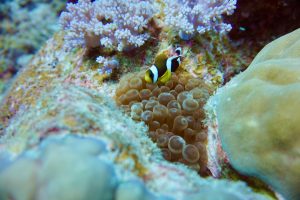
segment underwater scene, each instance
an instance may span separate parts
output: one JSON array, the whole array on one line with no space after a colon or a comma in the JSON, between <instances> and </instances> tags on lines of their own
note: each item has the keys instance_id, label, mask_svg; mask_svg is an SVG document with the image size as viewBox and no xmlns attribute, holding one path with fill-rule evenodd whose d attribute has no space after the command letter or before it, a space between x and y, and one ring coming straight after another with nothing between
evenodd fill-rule
<instances>
[{"instance_id":1,"label":"underwater scene","mask_svg":"<svg viewBox=\"0 0 300 200\"><path fill-rule=\"evenodd\" d=\"M77 0L0 0L0 200L300 200L300 0Z\"/></svg>"}]
</instances>

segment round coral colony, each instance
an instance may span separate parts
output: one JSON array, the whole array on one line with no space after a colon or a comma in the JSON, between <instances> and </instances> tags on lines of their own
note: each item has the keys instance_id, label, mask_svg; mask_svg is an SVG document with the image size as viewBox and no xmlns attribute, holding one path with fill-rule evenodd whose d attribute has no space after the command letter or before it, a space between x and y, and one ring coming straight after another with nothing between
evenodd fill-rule
<instances>
[{"instance_id":1,"label":"round coral colony","mask_svg":"<svg viewBox=\"0 0 300 200\"><path fill-rule=\"evenodd\" d=\"M148 126L149 130L148 135L161 149L162 154L165 159L172 162L180 162L185 164L205 175L206 171L207 159L206 151L207 135L205 128L202 122L205 116L202 108L210 93L209 87L205 85L203 81L184 74L176 75L174 72L170 81L163 85L146 83L143 77L143 73L139 73L132 76L123 78L120 82L120 84L116 91L116 100L119 106L133 119L137 121L142 121Z\"/></svg>"}]
</instances>

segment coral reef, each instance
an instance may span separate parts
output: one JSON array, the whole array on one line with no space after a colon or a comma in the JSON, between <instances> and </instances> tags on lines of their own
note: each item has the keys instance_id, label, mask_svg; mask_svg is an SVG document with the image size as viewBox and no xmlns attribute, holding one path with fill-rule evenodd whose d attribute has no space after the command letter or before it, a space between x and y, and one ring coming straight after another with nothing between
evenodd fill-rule
<instances>
[{"instance_id":1,"label":"coral reef","mask_svg":"<svg viewBox=\"0 0 300 200\"><path fill-rule=\"evenodd\" d=\"M180 44L188 49L192 62L188 70L193 71L195 76L199 76L208 82L212 82L216 88L217 87L230 79L234 74L239 72L248 66L250 62L247 56L243 56L244 52L239 52L232 48L225 34L218 34L225 31L225 27L231 26L222 22L222 15L226 13L231 14L235 7L236 2L233 0L228 1L202 2L196 6L193 2L183 1L140 1L137 5L130 2L119 3L115 1L92 1L84 0L74 4L69 2L67 11L62 14L60 20L62 27L65 32L65 46L69 49L76 47L85 47L88 57L97 60L100 64L99 72L104 75L104 79L108 79L115 76L115 65L109 65L105 64L110 60L119 59L120 68L116 71L122 72L135 71L132 61L125 63L121 61L130 54L130 57L135 56L135 61L140 60L140 64L135 67L147 66L152 65L151 60L155 53L164 48L171 45ZM184 32L179 30L177 26L184 25L184 20L188 23L193 23L193 33L182 33L186 36L192 36L183 40L178 37L178 32ZM123 32L125 24L127 29L130 30L130 34L120 40L116 33ZM136 45L130 42L132 36L143 37L141 44ZM118 17L127 9L134 11L131 16L127 16L123 19ZM178 15L175 13L183 11L183 7L187 10L194 10L190 17L185 13ZM200 34L195 34L197 26L205 27ZM118 11L111 6L116 4L120 4ZM134 43L141 40L134 39ZM140 30L135 28L140 26ZM147 41L147 46L143 44Z\"/></svg>"},{"instance_id":2,"label":"coral reef","mask_svg":"<svg viewBox=\"0 0 300 200\"><path fill-rule=\"evenodd\" d=\"M186 72L187 70L193 77L198 77L206 82L207 84L212 85L217 88L230 80L232 76L244 70L251 62L252 55L247 51L240 49L238 49L232 45L230 40L226 35L221 35L217 33L213 32L207 32L201 35L200 34L196 35L188 41L184 41L174 32L169 32L161 31L160 36L162 41L161 41L158 52L168 48L172 44L178 45L182 47L185 64L182 66Z\"/></svg>"},{"instance_id":3,"label":"coral reef","mask_svg":"<svg viewBox=\"0 0 300 200\"><path fill-rule=\"evenodd\" d=\"M98 62L98 63L103 65L101 69L100 68L100 73L103 74L109 74L113 73L113 71L118 69L119 65L119 63L117 59L115 58L108 59L101 56L99 56L98 58L97 56L96 62Z\"/></svg>"},{"instance_id":4,"label":"coral reef","mask_svg":"<svg viewBox=\"0 0 300 200\"><path fill-rule=\"evenodd\" d=\"M66 39L66 46L69 50L75 47L87 47L89 48L102 46L110 50L115 50L122 51L129 48L142 46L150 36L148 28L150 21L154 14L154 6L147 0L140 1L138 0L133 0L125 1L119 0L115 1L111 0L99 0L91 2L90 0L79 0L77 4L68 3L67 7L67 11L63 12L60 17L60 23L62 27L66 32L65 41Z\"/></svg>"},{"instance_id":5,"label":"coral reef","mask_svg":"<svg viewBox=\"0 0 300 200\"><path fill-rule=\"evenodd\" d=\"M3 0L0 6L0 16L3 21L0 26L1 55L14 59L0 69L0 199L11 200L60 199L64 200L103 199L134 200L235 199L239 200L266 199L298 199L299 171L299 138L296 134L298 130L297 98L300 29L266 46L247 69L263 38L271 39L268 34L259 36L251 43L255 27L262 28L268 19L250 27L240 27L236 15L228 17L235 9L237 0L174 0L115 0L68 0L66 11L60 17L61 28L34 56L27 59L24 54L33 54L57 27L52 25L62 8L62 1L38 0ZM152 64L164 68L167 58L174 56L178 47L182 50L180 65L173 74L169 73L170 80L153 84L145 83L145 72ZM12 38L18 36L20 40L38 26L40 31L32 35L38 43L25 41L16 47ZM250 31L247 37L239 38L235 32L228 38L227 33L232 26L234 30ZM21 65L25 66L18 74L9 87L6 83ZM243 9L238 11L238 18L245 19L251 17ZM284 25L275 30L291 30L297 23L293 26ZM47 24L39 25L46 18L53 21ZM238 6L248 8L248 4L240 1ZM290 19L299 14L292 10ZM18 11L20 15L10 16ZM17 25L24 33L18 32ZM248 44L255 44L250 47L244 48Z\"/></svg>"},{"instance_id":6,"label":"coral reef","mask_svg":"<svg viewBox=\"0 0 300 200\"><path fill-rule=\"evenodd\" d=\"M300 199L299 187L300 167L299 150L300 140L298 132L300 131L299 123L298 104L299 95L298 91L299 87L300 29L297 30L282 37L267 45L256 57L246 71L233 78L231 81L222 88L218 90L217 94L210 99L207 106L208 113L212 114L210 109L213 107L216 113L219 134L222 142L223 147L226 152L233 167L242 173L260 178L280 193L287 199Z\"/></svg>"},{"instance_id":7,"label":"coral reef","mask_svg":"<svg viewBox=\"0 0 300 200\"><path fill-rule=\"evenodd\" d=\"M40 48L41 44L47 40L54 32L58 30L57 21L57 15L60 10L62 10L65 1L61 0L57 1L45 1L47 0L39 1L24 1L18 0L16 1L8 1L0 5L1 20L0 29L0 46L1 50L0 65L0 74L12 68L16 70L25 65L33 54Z\"/></svg>"},{"instance_id":8,"label":"coral reef","mask_svg":"<svg viewBox=\"0 0 300 200\"><path fill-rule=\"evenodd\" d=\"M15 0L13 1L1 1L0 8L0 17L1 21L0 26L0 94L1 97L8 87L14 75L19 71L21 67L25 66L40 47L46 40L50 38L53 33L58 30L59 26L57 26L58 13L62 10L66 1L64 0L57 0L53 1L47 0Z\"/></svg>"},{"instance_id":9,"label":"coral reef","mask_svg":"<svg viewBox=\"0 0 300 200\"><path fill-rule=\"evenodd\" d=\"M106 188L105 194L121 199L171 199L204 198L213 199L212 193L221 195L229 199L271 199L266 196L255 193L243 182L235 182L228 180L206 179L201 177L194 171L179 163L175 165L164 160L160 151L147 135L147 129L145 125L135 122L121 112L110 97L114 92L115 85L107 83L99 83L94 74L98 72L86 58L83 49L72 52L65 52L63 48L63 34L56 34L39 52L20 73L5 96L0 108L1 135L0 140L0 187L1 195L18 200L27 197L31 199L47 199L51 198L76 199L90 199L97 198L98 192ZM129 187L134 187L129 195L126 189ZM104 176L106 172L111 177ZM112 181L112 185L105 185ZM99 180L108 180L104 183ZM113 192L108 194L108 190Z\"/></svg>"},{"instance_id":10,"label":"coral reef","mask_svg":"<svg viewBox=\"0 0 300 200\"><path fill-rule=\"evenodd\" d=\"M151 186L146 186L144 182L114 162L116 153L112 152L110 145L106 139L95 136L90 136L64 134L51 136L41 142L36 148L28 150L23 153L18 157L14 159L9 158L5 165L0 171L0 198L4 200L12 198L19 200L47 199L51 198L55 199L72 200L96 199L98 198L110 200L114 199L119 200L165 200L184 199L171 194L172 190L167 191L168 196L159 194L150 190ZM183 179L179 179L181 181L191 181L198 186L201 190L197 192L186 193L185 195L190 198L196 199L200 198L215 199L215 197L223 196L223 199L249 199L268 200L264 196L253 193L244 183L238 182L207 180L196 177L188 176L187 180ZM178 168L179 172L172 172L171 168L168 174L177 180L183 175L179 173L187 173L189 171ZM155 178L155 182L161 181L162 183L168 180L166 175ZM3 152L0 153L0 162L5 163L4 159ZM128 176L123 176L125 171ZM170 167L166 164L164 167ZM23 173L25 169L27 173Z\"/></svg>"},{"instance_id":11,"label":"coral reef","mask_svg":"<svg viewBox=\"0 0 300 200\"><path fill-rule=\"evenodd\" d=\"M26 200L41 199L65 199L63 200L96 199L111 200L116 189L117 185L117 178L112 164L98 158L100 156L106 153L105 142L95 139L69 135L65 137L51 137L41 143L38 149L28 151L18 158L0 173L0 199L22 199ZM72 184L72 192L65 189L68 184ZM19 179L13 179L16 175ZM15 190L16 187L20 189ZM79 146L82 148L77 148Z\"/></svg>"},{"instance_id":12,"label":"coral reef","mask_svg":"<svg viewBox=\"0 0 300 200\"><path fill-rule=\"evenodd\" d=\"M241 191L240 196L245 195L249 198L267 199L254 193L242 183L225 182L216 180L206 180L196 176L193 172L181 166L170 165L162 161L160 152L146 135L144 127L140 124L135 123L125 116L118 110L110 99L94 90L86 88L66 84L52 88L51 92L44 92L37 103L28 110L19 113L5 130L4 135L1 139L1 155L6 152L17 154L22 153L16 158L7 159L5 166L0 169L0 190L3 198L10 197L17 199L46 199L50 198L69 199L93 199L101 195L111 200L115 195L117 199L135 198L147 199L182 199L190 195L200 197L208 194L201 190L204 186L208 190L217 190L222 194L231 192L233 196L238 195L236 190ZM30 181L34 184L28 184L20 190L18 185ZM168 182L169 187L161 190L161 184ZM173 190L175 186L181 188L175 195ZM128 186L133 187L130 194L125 190ZM170 177L178 181L170 182ZM136 180L141 178L146 184ZM186 182L186 187L182 187L182 182ZM26 174L21 173L26 168ZM27 118L31 119L29 124ZM64 135L70 133L74 135Z\"/></svg>"},{"instance_id":13,"label":"coral reef","mask_svg":"<svg viewBox=\"0 0 300 200\"><path fill-rule=\"evenodd\" d=\"M144 70L141 73L128 75L120 80L119 86L116 90L116 101L133 120L145 122L149 128L149 135L152 139L162 150L165 159L174 162L182 162L194 168L202 174L207 174L207 156L206 148L207 136L202 121L205 117L202 108L212 91L212 89L201 80L193 77L186 73L172 74L171 80L164 85L150 84L144 80Z\"/></svg>"},{"instance_id":14,"label":"coral reef","mask_svg":"<svg viewBox=\"0 0 300 200\"><path fill-rule=\"evenodd\" d=\"M1 103L0 122L5 127L11 117L12 119L16 113L21 109L25 109L36 103L36 100L44 90L49 90L49 88L59 81L61 82L71 74L65 73L67 72L71 73L74 68L75 63L79 63L81 62L80 58L76 57L71 58L67 59L67 55L62 49L62 37L61 35L49 40L45 48L41 49L25 68L27 69L22 72L22 76L16 78L16 79L11 86L9 91L5 95ZM83 53L81 52L77 52L78 55Z\"/></svg>"},{"instance_id":15,"label":"coral reef","mask_svg":"<svg viewBox=\"0 0 300 200\"><path fill-rule=\"evenodd\" d=\"M222 34L231 30L231 25L226 23L222 22L222 14L231 15L235 8L236 0L218 0L214 1L206 0L202 1L198 0L194 1L182 0L164 0L165 7L164 8L165 19L164 20L164 25L169 26L173 30L178 32L180 37L185 40L189 39L196 33L202 34L208 31L214 31Z\"/></svg>"},{"instance_id":16,"label":"coral reef","mask_svg":"<svg viewBox=\"0 0 300 200\"><path fill-rule=\"evenodd\" d=\"M86 58L86 53L83 49L72 52L65 52L63 48L64 43L63 38L63 34L59 33L47 42L47 45L39 51L37 55L32 59L24 72L22 72L23 76L17 78L12 85L9 92L5 95L1 104L2 105L0 115L0 124L6 125L9 121L18 112L31 106L36 104L36 99L39 98L43 91L49 91L52 86L58 83L65 82L71 83L78 86L84 86L90 88L96 88L101 91L102 86L103 76L99 74L98 69L99 65L93 60ZM129 63L134 69L135 65L141 66L141 60L140 60L135 57L131 58L124 56L120 56L116 58L118 59L124 71Z\"/></svg>"}]
</instances>

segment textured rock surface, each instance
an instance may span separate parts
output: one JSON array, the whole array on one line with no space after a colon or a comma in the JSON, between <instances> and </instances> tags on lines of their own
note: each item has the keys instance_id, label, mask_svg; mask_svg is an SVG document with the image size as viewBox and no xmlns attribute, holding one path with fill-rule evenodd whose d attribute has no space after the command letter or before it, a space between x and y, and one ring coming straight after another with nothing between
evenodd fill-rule
<instances>
[{"instance_id":1,"label":"textured rock surface","mask_svg":"<svg viewBox=\"0 0 300 200\"><path fill-rule=\"evenodd\" d=\"M224 87L220 89L217 93L209 102L208 106L215 104L218 124L219 132L224 149L228 155L231 163L237 170L245 174L258 177L270 185L277 191L282 194L288 199L300 199L300 193L299 189L300 183L300 127L299 122L300 116L299 111L300 65L300 29L297 30L278 39L267 45L256 57L247 70L234 78Z\"/></svg>"},{"instance_id":2,"label":"textured rock surface","mask_svg":"<svg viewBox=\"0 0 300 200\"><path fill-rule=\"evenodd\" d=\"M19 200L26 199L73 199L76 191L75 199L93 199L98 197L97 191L106 190L111 192L106 198L126 198L156 199L188 199L191 194L200 199L205 191L210 191L204 194L206 195L219 191L221 195L229 192L239 196L239 199L268 199L267 197L254 193L245 183L226 180L205 179L182 164L172 164L163 160L160 150L156 146L147 136L145 126L132 120L120 111L109 96L113 94L113 85L99 84L96 71L92 64L88 65L82 49L67 54L62 48L62 34L57 34L54 38L48 41L47 45L40 50L27 67L22 70L4 98L0 107L0 122L1 126L0 149L0 190L4 200L13 199ZM95 178L103 178L103 173L111 174L106 178L105 185L100 182L95 183ZM128 185L134 185L135 189L133 193L129 194L124 191ZM213 196L206 199L214 199ZM69 136L71 134L80 136Z\"/></svg>"},{"instance_id":3,"label":"textured rock surface","mask_svg":"<svg viewBox=\"0 0 300 200\"><path fill-rule=\"evenodd\" d=\"M66 0L15 0L11 1L3 0L0 5L0 20L1 18L0 28L0 98L7 89L13 78L20 69L28 63L44 42L52 36L55 31L59 30L59 25L57 27L58 15L64 7Z\"/></svg>"}]
</instances>

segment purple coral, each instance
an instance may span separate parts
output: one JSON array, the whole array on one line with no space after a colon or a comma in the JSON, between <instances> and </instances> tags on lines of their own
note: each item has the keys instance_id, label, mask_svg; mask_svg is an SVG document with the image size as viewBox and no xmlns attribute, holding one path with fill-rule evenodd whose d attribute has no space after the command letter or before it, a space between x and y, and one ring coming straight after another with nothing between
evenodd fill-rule
<instances>
[{"instance_id":1,"label":"purple coral","mask_svg":"<svg viewBox=\"0 0 300 200\"><path fill-rule=\"evenodd\" d=\"M142 46L150 36L150 34L146 32L146 28L153 16L155 10L153 5L150 0L97 0L93 2L89 0L79 0L77 4L69 3L67 5L67 11L62 13L60 17L60 23L62 27L66 32L65 43L69 49L80 46L89 48L101 46L101 45L108 49L122 51L127 48Z\"/></svg>"},{"instance_id":2,"label":"purple coral","mask_svg":"<svg viewBox=\"0 0 300 200\"><path fill-rule=\"evenodd\" d=\"M164 24L168 26L174 30L179 32L180 37L183 39L188 39L197 32L201 34L212 30L221 33L221 34L231 30L231 25L226 23L222 22L222 14L226 14L228 15L232 14L236 6L236 0L179 0L164 0L165 6L164 10L165 16Z\"/></svg>"},{"instance_id":3,"label":"purple coral","mask_svg":"<svg viewBox=\"0 0 300 200\"><path fill-rule=\"evenodd\" d=\"M115 58L113 58L109 59L102 56L98 56L100 57L97 57L96 62L98 62L102 67L98 70L100 74L108 74L108 75L112 73L113 71L114 70L118 68L119 66L119 61Z\"/></svg>"}]
</instances>

